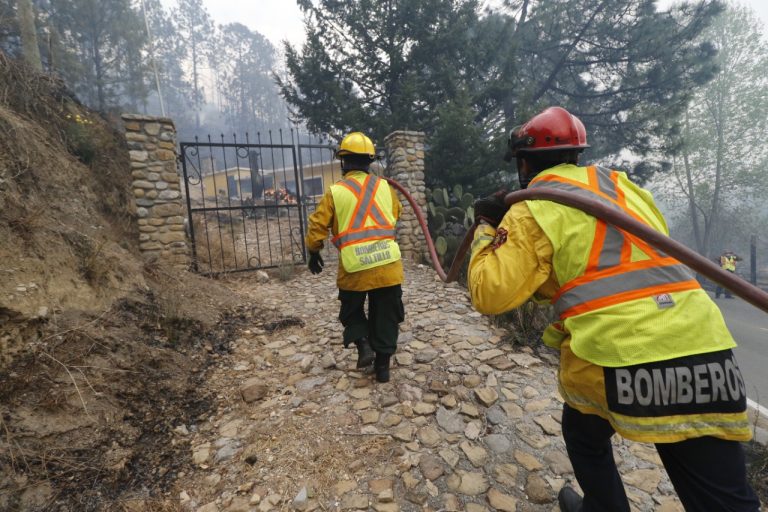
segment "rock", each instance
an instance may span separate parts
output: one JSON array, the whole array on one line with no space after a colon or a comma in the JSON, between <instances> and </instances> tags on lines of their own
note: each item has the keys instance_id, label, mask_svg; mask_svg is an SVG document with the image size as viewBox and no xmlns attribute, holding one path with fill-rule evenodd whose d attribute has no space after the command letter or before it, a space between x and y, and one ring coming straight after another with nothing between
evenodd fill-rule
<instances>
[{"instance_id":1,"label":"rock","mask_svg":"<svg viewBox=\"0 0 768 512\"><path fill-rule=\"evenodd\" d=\"M394 500L394 493L392 489L386 489L377 494L377 501L380 503L392 503Z\"/></svg>"},{"instance_id":2,"label":"rock","mask_svg":"<svg viewBox=\"0 0 768 512\"><path fill-rule=\"evenodd\" d=\"M489 504L495 509L506 512L515 512L517 509L517 500L512 496L503 493L495 488L491 488L487 495Z\"/></svg>"},{"instance_id":3,"label":"rock","mask_svg":"<svg viewBox=\"0 0 768 512\"><path fill-rule=\"evenodd\" d=\"M414 476L411 472L406 472L401 476L405 489L410 490L415 488L420 482L420 480Z\"/></svg>"},{"instance_id":4,"label":"rock","mask_svg":"<svg viewBox=\"0 0 768 512\"><path fill-rule=\"evenodd\" d=\"M523 390L522 394L525 399L529 399L529 400L536 397L540 395L539 391L531 386L526 386Z\"/></svg>"},{"instance_id":5,"label":"rock","mask_svg":"<svg viewBox=\"0 0 768 512\"><path fill-rule=\"evenodd\" d=\"M326 383L326 378L318 376L316 377L310 377L302 380L296 383L297 390L306 393L317 387L318 387Z\"/></svg>"},{"instance_id":6,"label":"rock","mask_svg":"<svg viewBox=\"0 0 768 512\"><path fill-rule=\"evenodd\" d=\"M385 394L387 395L382 395L380 399L380 403L381 407L389 407L398 403L399 403L399 399L395 395L391 394Z\"/></svg>"},{"instance_id":7,"label":"rock","mask_svg":"<svg viewBox=\"0 0 768 512\"><path fill-rule=\"evenodd\" d=\"M573 473L573 469L570 461L567 455L561 451L551 451L545 454L544 459L548 464L553 473L557 475L561 475Z\"/></svg>"},{"instance_id":8,"label":"rock","mask_svg":"<svg viewBox=\"0 0 768 512\"><path fill-rule=\"evenodd\" d=\"M467 424L464 433L465 437L471 440L475 440L478 439L482 431L483 427L482 423L476 420Z\"/></svg>"},{"instance_id":9,"label":"rock","mask_svg":"<svg viewBox=\"0 0 768 512\"><path fill-rule=\"evenodd\" d=\"M437 350L429 348L420 351L416 353L415 357L415 361L422 364L430 363L439 356L439 352Z\"/></svg>"},{"instance_id":10,"label":"rock","mask_svg":"<svg viewBox=\"0 0 768 512\"><path fill-rule=\"evenodd\" d=\"M194 448L193 449L193 460L194 464L198 465L206 463L210 455L210 450L211 446L210 443L205 443Z\"/></svg>"},{"instance_id":11,"label":"rock","mask_svg":"<svg viewBox=\"0 0 768 512\"><path fill-rule=\"evenodd\" d=\"M482 382L482 378L478 375L467 375L464 379L464 386L471 389L479 386Z\"/></svg>"},{"instance_id":12,"label":"rock","mask_svg":"<svg viewBox=\"0 0 768 512\"><path fill-rule=\"evenodd\" d=\"M250 512L251 508L249 501L247 497L238 496L238 497L233 498L231 503L226 507L225 512Z\"/></svg>"},{"instance_id":13,"label":"rock","mask_svg":"<svg viewBox=\"0 0 768 512\"><path fill-rule=\"evenodd\" d=\"M543 363L541 360L528 354L522 353L511 353L506 356L513 361L519 366L526 367L539 365Z\"/></svg>"},{"instance_id":14,"label":"rock","mask_svg":"<svg viewBox=\"0 0 768 512\"><path fill-rule=\"evenodd\" d=\"M498 464L493 469L493 474L496 481L506 487L512 487L516 486L516 480L518 473L518 467L512 464Z\"/></svg>"},{"instance_id":15,"label":"rock","mask_svg":"<svg viewBox=\"0 0 768 512\"><path fill-rule=\"evenodd\" d=\"M309 372L313 365L315 360L314 356L309 355L311 356L306 356L300 361L299 366L300 370L305 373Z\"/></svg>"},{"instance_id":16,"label":"rock","mask_svg":"<svg viewBox=\"0 0 768 512\"><path fill-rule=\"evenodd\" d=\"M556 421L549 415L545 415L543 416L539 416L533 419L542 429L546 434L554 436L557 435L559 436L561 432L561 428L560 424Z\"/></svg>"},{"instance_id":17,"label":"rock","mask_svg":"<svg viewBox=\"0 0 768 512\"><path fill-rule=\"evenodd\" d=\"M488 361L504 354L505 353L498 349L489 349L491 350L486 350L479 353L475 356L476 359L483 362L487 362Z\"/></svg>"},{"instance_id":18,"label":"rock","mask_svg":"<svg viewBox=\"0 0 768 512\"><path fill-rule=\"evenodd\" d=\"M302 511L306 509L308 504L308 492L306 487L302 487L298 494L294 498L292 502L293 508L297 510Z\"/></svg>"},{"instance_id":19,"label":"rock","mask_svg":"<svg viewBox=\"0 0 768 512\"><path fill-rule=\"evenodd\" d=\"M487 407L489 407L495 403L498 399L498 394L495 389L487 387L482 387L474 390L475 396L481 403Z\"/></svg>"},{"instance_id":20,"label":"rock","mask_svg":"<svg viewBox=\"0 0 768 512\"><path fill-rule=\"evenodd\" d=\"M537 458L531 454L520 450L515 450L514 456L516 461L528 471L536 471L540 470L543 466L541 462Z\"/></svg>"},{"instance_id":21,"label":"rock","mask_svg":"<svg viewBox=\"0 0 768 512\"><path fill-rule=\"evenodd\" d=\"M446 479L446 484L451 491L470 496L476 496L485 493L489 486L487 479L483 473L473 472L458 470Z\"/></svg>"},{"instance_id":22,"label":"rock","mask_svg":"<svg viewBox=\"0 0 768 512\"><path fill-rule=\"evenodd\" d=\"M402 417L396 414L386 414L381 422L384 427L392 427L397 425L402 422Z\"/></svg>"},{"instance_id":23,"label":"rock","mask_svg":"<svg viewBox=\"0 0 768 512\"><path fill-rule=\"evenodd\" d=\"M486 445L493 453L498 454L502 454L508 452L511 446L511 443L507 436L499 434L492 434L487 436L483 439Z\"/></svg>"},{"instance_id":24,"label":"rock","mask_svg":"<svg viewBox=\"0 0 768 512\"><path fill-rule=\"evenodd\" d=\"M440 401L441 404L447 408L451 409L455 408L458 404L456 398L452 395L447 395L443 397L442 397Z\"/></svg>"},{"instance_id":25,"label":"rock","mask_svg":"<svg viewBox=\"0 0 768 512\"><path fill-rule=\"evenodd\" d=\"M264 384L264 379L260 377L254 377L245 381L240 387L240 392L243 399L246 403L254 402L263 399L267 395L269 390L268 386Z\"/></svg>"},{"instance_id":26,"label":"rock","mask_svg":"<svg viewBox=\"0 0 768 512\"><path fill-rule=\"evenodd\" d=\"M440 457L450 466L454 468L460 459L460 455L453 450L446 448L439 450Z\"/></svg>"},{"instance_id":27,"label":"rock","mask_svg":"<svg viewBox=\"0 0 768 512\"><path fill-rule=\"evenodd\" d=\"M525 491L530 501L537 504L543 504L553 502L555 499L554 493L548 483L539 474L531 474L528 478Z\"/></svg>"},{"instance_id":28,"label":"rock","mask_svg":"<svg viewBox=\"0 0 768 512\"><path fill-rule=\"evenodd\" d=\"M658 469L639 469L622 476L625 483L651 494L655 492L662 478L661 471Z\"/></svg>"},{"instance_id":29,"label":"rock","mask_svg":"<svg viewBox=\"0 0 768 512\"><path fill-rule=\"evenodd\" d=\"M378 503L373 505L374 510L377 512L399 512L400 509L398 503Z\"/></svg>"},{"instance_id":30,"label":"rock","mask_svg":"<svg viewBox=\"0 0 768 512\"><path fill-rule=\"evenodd\" d=\"M472 418L478 418L480 413L476 405L469 402L462 402L460 410L461 414L468 416Z\"/></svg>"},{"instance_id":31,"label":"rock","mask_svg":"<svg viewBox=\"0 0 768 512\"><path fill-rule=\"evenodd\" d=\"M361 419L363 424L374 424L379 421L380 413L376 410L367 410L362 412Z\"/></svg>"},{"instance_id":32,"label":"rock","mask_svg":"<svg viewBox=\"0 0 768 512\"><path fill-rule=\"evenodd\" d=\"M270 279L269 275L265 272L261 270L258 270L255 272L255 276L258 283L263 284L268 283Z\"/></svg>"},{"instance_id":33,"label":"rock","mask_svg":"<svg viewBox=\"0 0 768 512\"><path fill-rule=\"evenodd\" d=\"M452 412L442 407L438 407L436 414L436 420L439 426L448 433L463 433L465 428L464 422L458 413Z\"/></svg>"},{"instance_id":34,"label":"rock","mask_svg":"<svg viewBox=\"0 0 768 512\"><path fill-rule=\"evenodd\" d=\"M211 488L215 488L220 482L222 478L220 474L216 473L214 473L206 477L205 476L205 481Z\"/></svg>"},{"instance_id":35,"label":"rock","mask_svg":"<svg viewBox=\"0 0 768 512\"><path fill-rule=\"evenodd\" d=\"M406 442L410 442L413 438L415 428L411 425L407 425L397 429L393 431L392 435L395 439Z\"/></svg>"},{"instance_id":36,"label":"rock","mask_svg":"<svg viewBox=\"0 0 768 512\"><path fill-rule=\"evenodd\" d=\"M419 463L419 467L424 477L431 481L433 481L440 477L444 472L443 466L438 458L427 454L422 454Z\"/></svg>"},{"instance_id":37,"label":"rock","mask_svg":"<svg viewBox=\"0 0 768 512\"><path fill-rule=\"evenodd\" d=\"M495 425L499 425L504 423L507 419L506 414L502 408L497 405L495 405L488 409L486 413L486 418L490 424Z\"/></svg>"},{"instance_id":38,"label":"rock","mask_svg":"<svg viewBox=\"0 0 768 512\"><path fill-rule=\"evenodd\" d=\"M328 352L320 358L319 366L323 369L328 370L326 369L331 369L336 367L337 363L334 356L332 352Z\"/></svg>"},{"instance_id":39,"label":"rock","mask_svg":"<svg viewBox=\"0 0 768 512\"><path fill-rule=\"evenodd\" d=\"M228 461L234 457L238 453L240 445L236 440L228 439L224 445L219 449L214 457L214 462L219 463Z\"/></svg>"},{"instance_id":40,"label":"rock","mask_svg":"<svg viewBox=\"0 0 768 512\"><path fill-rule=\"evenodd\" d=\"M422 444L427 447L433 447L438 445L442 440L440 433L436 428L432 426L428 426L421 429L417 432L417 437Z\"/></svg>"},{"instance_id":41,"label":"rock","mask_svg":"<svg viewBox=\"0 0 768 512\"><path fill-rule=\"evenodd\" d=\"M338 482L334 487L334 495L339 497L357 488L358 484L352 480L344 480Z\"/></svg>"},{"instance_id":42,"label":"rock","mask_svg":"<svg viewBox=\"0 0 768 512\"><path fill-rule=\"evenodd\" d=\"M525 411L529 413L533 413L542 411L548 409L552 406L551 400L547 398L531 401L525 404Z\"/></svg>"},{"instance_id":43,"label":"rock","mask_svg":"<svg viewBox=\"0 0 768 512\"><path fill-rule=\"evenodd\" d=\"M392 479L387 478L385 479L377 479L368 481L368 486L369 492L377 495L386 490L393 490L394 483Z\"/></svg>"},{"instance_id":44,"label":"rock","mask_svg":"<svg viewBox=\"0 0 768 512\"><path fill-rule=\"evenodd\" d=\"M488 456L487 451L480 446L464 440L459 446L472 464L476 467L482 467L488 460Z\"/></svg>"},{"instance_id":45,"label":"rock","mask_svg":"<svg viewBox=\"0 0 768 512\"><path fill-rule=\"evenodd\" d=\"M443 381L435 380L431 380L429 386L430 391L436 393L441 396L450 393L450 389Z\"/></svg>"},{"instance_id":46,"label":"rock","mask_svg":"<svg viewBox=\"0 0 768 512\"><path fill-rule=\"evenodd\" d=\"M522 408L518 405L514 403L510 402L504 402L500 404L502 408L506 414L510 419L519 419L523 417L523 412Z\"/></svg>"},{"instance_id":47,"label":"rock","mask_svg":"<svg viewBox=\"0 0 768 512\"><path fill-rule=\"evenodd\" d=\"M400 352L395 355L395 360L399 366L411 366L414 360L414 356L410 353L406 352Z\"/></svg>"},{"instance_id":48,"label":"rock","mask_svg":"<svg viewBox=\"0 0 768 512\"><path fill-rule=\"evenodd\" d=\"M197 508L196 512L219 512L219 510L218 505L214 502L212 502Z\"/></svg>"}]
</instances>

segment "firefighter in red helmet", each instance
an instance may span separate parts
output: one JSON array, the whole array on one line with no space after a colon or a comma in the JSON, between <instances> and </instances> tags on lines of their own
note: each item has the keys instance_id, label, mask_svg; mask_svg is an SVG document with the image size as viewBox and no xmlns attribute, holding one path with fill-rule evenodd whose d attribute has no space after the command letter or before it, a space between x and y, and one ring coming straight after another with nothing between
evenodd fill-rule
<instances>
[{"instance_id":1,"label":"firefighter in red helmet","mask_svg":"<svg viewBox=\"0 0 768 512\"><path fill-rule=\"evenodd\" d=\"M557 499L565 512L630 511L630 506L614 460L611 439L615 432L634 441L654 443L686 511L759 511L760 503L747 481L745 459L740 442L751 439L744 382L731 349L736 346L719 310L685 266L638 238L577 209L544 200L523 201L506 208L501 193L475 202L475 215L482 221L476 232L469 269L468 284L475 309L485 314L499 314L516 308L532 297L552 305L558 319L543 332L543 343L560 351L559 389L564 401L562 423L563 439L584 498L568 486L563 487ZM548 108L511 133L507 159L515 159L522 188L546 187L571 192L619 210L667 235L667 226L650 193L631 182L625 173L594 165L579 165L580 154L589 147L582 121L561 107Z\"/></svg>"}]
</instances>

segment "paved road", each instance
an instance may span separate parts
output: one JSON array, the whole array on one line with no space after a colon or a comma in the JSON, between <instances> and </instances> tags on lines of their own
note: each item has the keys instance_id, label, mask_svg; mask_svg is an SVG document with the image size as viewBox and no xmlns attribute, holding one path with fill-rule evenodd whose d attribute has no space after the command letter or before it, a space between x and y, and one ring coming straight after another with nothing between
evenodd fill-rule
<instances>
[{"instance_id":1,"label":"paved road","mask_svg":"<svg viewBox=\"0 0 768 512\"><path fill-rule=\"evenodd\" d=\"M731 331L739 346L734 350L746 382L748 397L763 407L768 409L768 313L765 313L739 298L727 299L722 297L715 300L722 312Z\"/></svg>"}]
</instances>

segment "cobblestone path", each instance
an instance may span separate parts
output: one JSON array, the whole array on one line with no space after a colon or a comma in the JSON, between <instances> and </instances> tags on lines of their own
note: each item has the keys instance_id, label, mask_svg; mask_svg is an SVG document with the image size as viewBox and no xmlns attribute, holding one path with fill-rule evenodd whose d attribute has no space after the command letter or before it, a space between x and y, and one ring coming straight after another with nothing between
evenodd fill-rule
<instances>
[{"instance_id":1,"label":"cobblestone path","mask_svg":"<svg viewBox=\"0 0 768 512\"><path fill-rule=\"evenodd\" d=\"M289 282L272 281L259 285L253 277L233 284L263 309L233 345L233 354L219 357L207 381L217 394L216 412L193 425L178 427L179 439L190 443L195 469L179 479L177 488L183 508L200 512L240 512L280 510L470 511L557 511L556 494L563 484L575 484L560 432L561 401L556 388L557 357L555 352L535 353L502 340L507 332L472 310L466 290L437 281L432 270L422 266L407 266L404 293L406 312L391 382L383 385L354 370L355 351L342 349L334 271L332 263L321 276L311 276L303 270ZM653 447L615 438L614 450L634 511L683 511Z\"/></svg>"}]
</instances>

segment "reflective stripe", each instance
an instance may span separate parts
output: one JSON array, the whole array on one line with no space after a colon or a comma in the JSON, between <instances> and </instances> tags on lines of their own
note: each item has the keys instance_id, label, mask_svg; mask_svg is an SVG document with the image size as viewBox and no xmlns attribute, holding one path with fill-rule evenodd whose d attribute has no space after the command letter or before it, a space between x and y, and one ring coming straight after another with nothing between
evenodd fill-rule
<instances>
[{"instance_id":1,"label":"reflective stripe","mask_svg":"<svg viewBox=\"0 0 768 512\"><path fill-rule=\"evenodd\" d=\"M561 181L547 180L540 180L534 182L529 185L529 188L536 188L545 187L565 191L592 200L596 200L615 209L623 211L623 210L617 203L606 200L606 198L590 190L584 186L579 186ZM634 214L633 217L637 218Z\"/></svg>"},{"instance_id":2,"label":"reflective stripe","mask_svg":"<svg viewBox=\"0 0 768 512\"><path fill-rule=\"evenodd\" d=\"M358 204L356 213L349 227L350 230L362 228L370 212L369 212L376 189L379 183L379 178L368 176L366 180L362 198L358 200Z\"/></svg>"},{"instance_id":3,"label":"reflective stripe","mask_svg":"<svg viewBox=\"0 0 768 512\"><path fill-rule=\"evenodd\" d=\"M383 239L387 238L391 239L395 239L395 230L386 228L369 228L361 231L349 232L333 239L333 244L340 249L348 244L366 240L379 239Z\"/></svg>"},{"instance_id":4,"label":"reflective stripe","mask_svg":"<svg viewBox=\"0 0 768 512\"><path fill-rule=\"evenodd\" d=\"M556 312L562 317L568 310L592 301L632 291L691 281L694 277L688 268L680 263L668 266L659 266L625 272L588 281L563 293L554 304ZM648 296L656 295L655 290L650 290Z\"/></svg>"},{"instance_id":5,"label":"reflective stripe","mask_svg":"<svg viewBox=\"0 0 768 512\"><path fill-rule=\"evenodd\" d=\"M375 222L378 226L384 226L388 225L388 224L377 204L374 203L371 208L370 214L373 218Z\"/></svg>"},{"instance_id":6,"label":"reflective stripe","mask_svg":"<svg viewBox=\"0 0 768 512\"><path fill-rule=\"evenodd\" d=\"M353 179L349 178L350 179L343 180L338 183L341 185L343 185L351 189L352 192L358 197L362 191L361 185L357 181Z\"/></svg>"},{"instance_id":7,"label":"reflective stripe","mask_svg":"<svg viewBox=\"0 0 768 512\"><path fill-rule=\"evenodd\" d=\"M622 251L626 239L624 233L612 225L607 225L603 247L599 257L598 269L603 269L618 265L622 263Z\"/></svg>"},{"instance_id":8,"label":"reflective stripe","mask_svg":"<svg viewBox=\"0 0 768 512\"><path fill-rule=\"evenodd\" d=\"M604 193L614 200L618 200L618 192L616 183L612 180L612 173L610 170L600 167L595 167L598 178L598 183L600 191Z\"/></svg>"}]
</instances>

